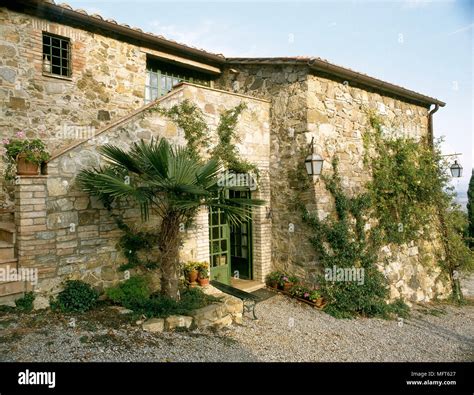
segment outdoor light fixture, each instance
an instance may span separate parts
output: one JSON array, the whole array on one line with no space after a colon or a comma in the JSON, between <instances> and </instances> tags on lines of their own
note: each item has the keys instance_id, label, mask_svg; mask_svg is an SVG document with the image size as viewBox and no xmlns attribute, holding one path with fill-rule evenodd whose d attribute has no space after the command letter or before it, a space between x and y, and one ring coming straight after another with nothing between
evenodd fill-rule
<instances>
[{"instance_id":1,"label":"outdoor light fixture","mask_svg":"<svg viewBox=\"0 0 474 395\"><path fill-rule=\"evenodd\" d=\"M306 170L309 176L321 175L324 159L323 161L322 157L314 153L314 137L312 137L311 146L311 154L307 156L305 160L305 164Z\"/></svg>"},{"instance_id":2,"label":"outdoor light fixture","mask_svg":"<svg viewBox=\"0 0 474 395\"><path fill-rule=\"evenodd\" d=\"M455 159L454 164L451 165L450 170L451 174L453 178L458 178L462 176L462 171L463 169L461 165Z\"/></svg>"}]
</instances>

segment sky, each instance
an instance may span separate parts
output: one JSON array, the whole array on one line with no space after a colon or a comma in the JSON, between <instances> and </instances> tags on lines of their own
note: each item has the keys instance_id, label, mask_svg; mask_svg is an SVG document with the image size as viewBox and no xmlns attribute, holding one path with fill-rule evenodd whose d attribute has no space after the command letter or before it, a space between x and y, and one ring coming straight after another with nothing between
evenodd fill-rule
<instances>
[{"instance_id":1,"label":"sky","mask_svg":"<svg viewBox=\"0 0 474 395\"><path fill-rule=\"evenodd\" d=\"M447 104L434 115L434 131L436 137L446 136L442 151L446 154L461 153L458 159L464 169L462 178L453 180L453 184L459 192L466 191L473 166L474 92L473 83L474 49L474 0L457 1L451 0L351 1L347 0L325 1L310 0L302 1L202 1L118 0L69 0L68 5L115 20L183 43L227 56L258 57L307 55L320 57L334 63L439 99Z\"/></svg>"}]
</instances>

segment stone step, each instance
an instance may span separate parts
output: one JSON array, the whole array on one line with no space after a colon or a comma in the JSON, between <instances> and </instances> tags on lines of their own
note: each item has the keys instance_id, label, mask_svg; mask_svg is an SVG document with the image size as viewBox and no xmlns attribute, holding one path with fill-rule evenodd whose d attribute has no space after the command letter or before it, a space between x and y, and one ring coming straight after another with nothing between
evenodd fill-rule
<instances>
[{"instance_id":1,"label":"stone step","mask_svg":"<svg viewBox=\"0 0 474 395\"><path fill-rule=\"evenodd\" d=\"M0 241L0 259L10 259L14 258L14 245L11 243L6 242L4 241Z\"/></svg>"},{"instance_id":2,"label":"stone step","mask_svg":"<svg viewBox=\"0 0 474 395\"><path fill-rule=\"evenodd\" d=\"M14 223L12 222L0 222L0 241L5 241L9 243L15 244L16 240L16 228Z\"/></svg>"}]
</instances>

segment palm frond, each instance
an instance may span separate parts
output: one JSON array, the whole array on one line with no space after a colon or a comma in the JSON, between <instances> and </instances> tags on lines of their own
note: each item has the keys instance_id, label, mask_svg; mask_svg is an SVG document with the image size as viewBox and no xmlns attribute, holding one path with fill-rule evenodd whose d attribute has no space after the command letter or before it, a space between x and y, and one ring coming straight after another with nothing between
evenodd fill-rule
<instances>
[{"instance_id":1,"label":"palm frond","mask_svg":"<svg viewBox=\"0 0 474 395\"><path fill-rule=\"evenodd\" d=\"M137 174L141 174L142 170L140 166L140 162L136 160L133 156L126 152L122 149L116 146L110 144L106 144L100 148L101 153L106 159L112 165L127 169L129 171Z\"/></svg>"}]
</instances>

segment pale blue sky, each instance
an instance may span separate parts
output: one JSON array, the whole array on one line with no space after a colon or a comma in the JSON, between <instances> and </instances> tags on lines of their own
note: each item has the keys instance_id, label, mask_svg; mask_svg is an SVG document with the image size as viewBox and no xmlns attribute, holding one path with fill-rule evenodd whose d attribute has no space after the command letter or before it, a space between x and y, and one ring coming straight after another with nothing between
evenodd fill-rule
<instances>
[{"instance_id":1,"label":"pale blue sky","mask_svg":"<svg viewBox=\"0 0 474 395\"><path fill-rule=\"evenodd\" d=\"M445 153L462 152L460 160L465 170L463 178L453 182L459 190L465 190L471 173L473 153L474 100L473 96L474 32L474 1L418 0L383 1L303 1L299 2L267 1L210 2L196 1L176 1L172 2L148 0L121 1L105 0L77 0L67 2L74 8L81 8L124 23L194 46L229 56L284 56L303 55L318 56L332 62L440 99L448 104L437 112L434 119L435 136L446 136Z\"/></svg>"}]
</instances>

